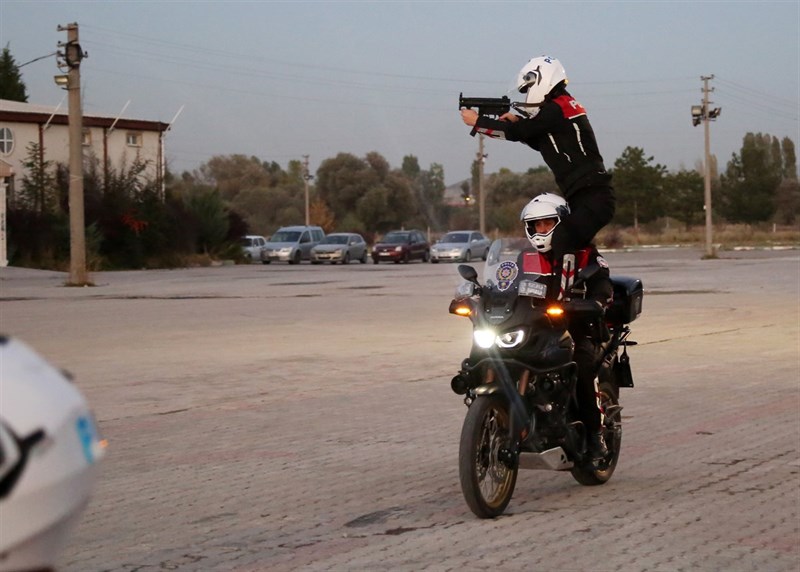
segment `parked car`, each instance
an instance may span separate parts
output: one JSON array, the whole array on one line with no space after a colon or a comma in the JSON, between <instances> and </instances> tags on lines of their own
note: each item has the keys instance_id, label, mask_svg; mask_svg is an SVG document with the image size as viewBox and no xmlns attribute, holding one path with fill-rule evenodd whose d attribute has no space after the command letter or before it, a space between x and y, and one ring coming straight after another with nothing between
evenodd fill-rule
<instances>
[{"instance_id":1,"label":"parked car","mask_svg":"<svg viewBox=\"0 0 800 572\"><path fill-rule=\"evenodd\" d=\"M447 233L431 247L431 263L437 263L440 261L457 261L468 262L473 258L479 258L486 260L491 241L478 231L471 230L451 231Z\"/></svg>"},{"instance_id":2,"label":"parked car","mask_svg":"<svg viewBox=\"0 0 800 572\"><path fill-rule=\"evenodd\" d=\"M261 260L261 250L266 246L267 240L264 236L256 235L246 235L240 238L240 243L245 257L248 261Z\"/></svg>"},{"instance_id":3,"label":"parked car","mask_svg":"<svg viewBox=\"0 0 800 572\"><path fill-rule=\"evenodd\" d=\"M372 251L372 256L373 260L376 264L383 261L391 261L397 263L402 262L406 263L414 259L419 259L426 263L429 259L430 255L430 246L423 233L417 230L403 230L399 231L392 231L386 234L383 239L374 245Z\"/></svg>"},{"instance_id":4,"label":"parked car","mask_svg":"<svg viewBox=\"0 0 800 572\"><path fill-rule=\"evenodd\" d=\"M273 234L261 252L261 260L263 264L268 264L274 261L284 261L290 264L297 264L304 260L310 260L310 250L319 243L325 236L324 230L317 226L287 226L279 229Z\"/></svg>"},{"instance_id":5,"label":"parked car","mask_svg":"<svg viewBox=\"0 0 800 572\"><path fill-rule=\"evenodd\" d=\"M364 239L360 234L354 233L333 233L326 236L315 246L311 250L310 259L313 264L318 264L327 261L333 264L340 262L347 264L352 260L358 260L362 263L366 263L368 258L367 251L367 245Z\"/></svg>"}]
</instances>

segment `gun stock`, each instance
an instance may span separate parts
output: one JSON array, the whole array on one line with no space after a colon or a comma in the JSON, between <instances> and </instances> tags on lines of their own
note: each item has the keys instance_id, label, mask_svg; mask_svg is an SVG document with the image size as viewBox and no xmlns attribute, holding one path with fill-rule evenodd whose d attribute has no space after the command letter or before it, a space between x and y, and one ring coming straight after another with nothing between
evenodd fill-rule
<instances>
[{"instance_id":1,"label":"gun stock","mask_svg":"<svg viewBox=\"0 0 800 572\"><path fill-rule=\"evenodd\" d=\"M476 109L479 115L496 116L500 116L510 111L511 107L511 102L507 95L500 98L491 98L463 97L463 92L459 96L459 109Z\"/></svg>"}]
</instances>

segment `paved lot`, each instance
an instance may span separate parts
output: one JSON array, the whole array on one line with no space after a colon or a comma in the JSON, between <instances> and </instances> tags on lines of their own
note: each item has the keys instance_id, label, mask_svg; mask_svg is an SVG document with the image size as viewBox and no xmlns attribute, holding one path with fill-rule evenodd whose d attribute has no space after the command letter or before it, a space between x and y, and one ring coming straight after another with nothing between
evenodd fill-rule
<instances>
[{"instance_id":1,"label":"paved lot","mask_svg":"<svg viewBox=\"0 0 800 572\"><path fill-rule=\"evenodd\" d=\"M623 391L625 429L620 464L612 480L602 487L581 487L566 473L522 471L506 515L490 522L472 517L458 486L457 447L465 408L448 383L469 345L469 323L446 312L457 279L455 265L234 266L200 269L92 274L95 288L63 288L65 274L10 268L0 270L0 329L24 339L55 363L72 371L93 405L110 446L93 499L64 556L63 572L111 571L454 570L796 571L800 569L800 261L799 251L726 253L723 259L702 261L699 251L671 249L607 255L615 273L642 277L646 290L643 316L633 324L632 364L637 388Z\"/></svg>"}]
</instances>

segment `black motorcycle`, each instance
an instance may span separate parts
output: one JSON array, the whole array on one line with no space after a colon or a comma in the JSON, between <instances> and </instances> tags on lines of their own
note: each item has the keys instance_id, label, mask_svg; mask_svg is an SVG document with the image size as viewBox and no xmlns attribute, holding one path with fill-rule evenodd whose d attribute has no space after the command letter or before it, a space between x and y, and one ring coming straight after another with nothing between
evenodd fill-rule
<instances>
[{"instance_id":1,"label":"black motorcycle","mask_svg":"<svg viewBox=\"0 0 800 572\"><path fill-rule=\"evenodd\" d=\"M607 310L595 301L583 299L587 281L598 268L592 264L575 273L564 300L554 304L545 300L546 285L551 279L544 258L527 244L511 239L495 240L488 254L482 286L473 267L461 264L457 269L464 280L450 306L450 313L469 317L473 324L473 346L450 385L455 393L463 396L468 409L461 433L459 456L460 483L466 502L477 517L490 518L501 515L511 500L519 469L569 470L577 482L586 486L604 484L614 473L620 452L622 431L618 389L634 386L627 348L637 343L629 340L629 325L641 312L643 291L640 279L613 276L614 302ZM575 391L578 365L572 360L574 344L567 327L571 318L593 321L602 329L598 371L598 396L608 453L603 459L594 459L587 451L586 432L578 418Z\"/></svg>"}]
</instances>

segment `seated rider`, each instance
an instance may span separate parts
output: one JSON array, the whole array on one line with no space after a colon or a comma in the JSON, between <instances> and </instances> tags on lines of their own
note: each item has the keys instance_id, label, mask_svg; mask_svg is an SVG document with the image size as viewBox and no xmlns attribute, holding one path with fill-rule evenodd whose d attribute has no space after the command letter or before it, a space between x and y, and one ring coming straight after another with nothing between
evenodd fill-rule
<instances>
[{"instance_id":1,"label":"seated rider","mask_svg":"<svg viewBox=\"0 0 800 572\"><path fill-rule=\"evenodd\" d=\"M573 359L578 367L576 394L578 409L578 417L586 429L587 445L590 455L597 460L606 456L607 449L603 435L601 413L598 402L597 372L600 364L601 344L607 331L604 322L591 322L572 320L569 325L569 331L575 344ZM569 208L563 197L550 193L544 193L537 196L526 205L521 215L527 237L531 244L555 267L552 248L552 236L562 217L569 213ZM614 294L607 262L598 252L594 244L575 252L575 272L595 262L601 268L586 281L585 298L595 300L605 307L609 305Z\"/></svg>"}]
</instances>

